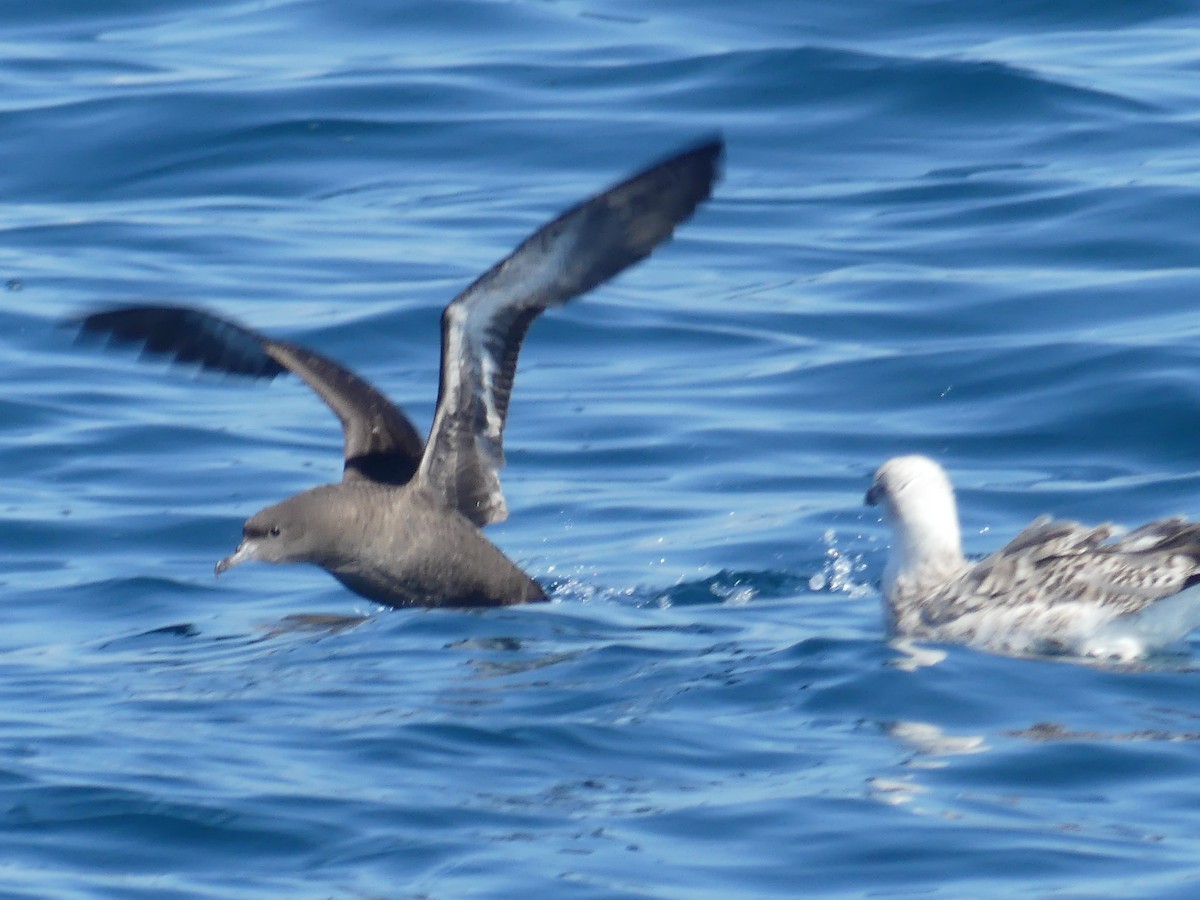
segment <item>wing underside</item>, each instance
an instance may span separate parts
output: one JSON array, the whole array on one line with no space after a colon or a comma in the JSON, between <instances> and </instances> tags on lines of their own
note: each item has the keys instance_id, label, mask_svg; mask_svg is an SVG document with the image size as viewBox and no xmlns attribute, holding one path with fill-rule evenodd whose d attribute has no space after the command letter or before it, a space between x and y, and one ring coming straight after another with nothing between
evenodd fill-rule
<instances>
[{"instance_id":1,"label":"wing underside","mask_svg":"<svg viewBox=\"0 0 1200 900\"><path fill-rule=\"evenodd\" d=\"M717 137L659 163L572 208L530 236L514 252L485 273L446 307L442 322L442 360L437 411L417 478L450 506L481 526L504 519L508 515L498 475L504 463L502 440L520 347L530 325L545 309L566 303L649 255L709 197L718 174L724 143Z\"/></svg>"}]
</instances>

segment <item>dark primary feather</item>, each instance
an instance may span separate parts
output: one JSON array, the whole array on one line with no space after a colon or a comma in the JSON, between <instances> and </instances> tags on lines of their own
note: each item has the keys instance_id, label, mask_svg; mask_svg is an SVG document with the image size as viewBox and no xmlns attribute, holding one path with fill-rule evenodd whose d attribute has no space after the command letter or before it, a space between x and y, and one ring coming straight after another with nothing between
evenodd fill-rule
<instances>
[{"instance_id":1,"label":"dark primary feather","mask_svg":"<svg viewBox=\"0 0 1200 900\"><path fill-rule=\"evenodd\" d=\"M264 337L248 328L197 309L168 306L133 306L92 313L71 321L85 334L107 335L115 342L135 343L144 345L144 353L168 355L180 362L195 363L208 370L259 378L273 378L285 372L285 367L266 353L263 347Z\"/></svg>"},{"instance_id":2,"label":"dark primary feather","mask_svg":"<svg viewBox=\"0 0 1200 900\"><path fill-rule=\"evenodd\" d=\"M418 479L477 525L503 520L507 514L497 471L504 465L502 440L520 347L528 328L541 312L582 294L650 254L709 197L718 174L724 143L718 137L675 155L563 213L520 244L515 251L481 276L446 308L442 322L442 366L437 409Z\"/></svg>"},{"instance_id":3,"label":"dark primary feather","mask_svg":"<svg viewBox=\"0 0 1200 900\"><path fill-rule=\"evenodd\" d=\"M333 360L300 346L272 340L244 326L195 308L164 306L134 306L92 313L74 321L84 333L106 334L116 341L144 344L144 353L167 355L180 362L195 363L208 370L253 377L272 378L289 370L302 379L329 405L344 427L345 480L363 479L400 485L413 478L423 451L423 441L407 417L373 386Z\"/></svg>"}]
</instances>

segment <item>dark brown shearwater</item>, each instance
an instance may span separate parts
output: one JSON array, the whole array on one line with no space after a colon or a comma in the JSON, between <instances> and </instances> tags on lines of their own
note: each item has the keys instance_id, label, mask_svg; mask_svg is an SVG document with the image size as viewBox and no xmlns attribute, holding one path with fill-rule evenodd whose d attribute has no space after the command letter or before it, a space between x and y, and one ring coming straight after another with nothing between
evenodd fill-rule
<instances>
[{"instance_id":1,"label":"dark brown shearwater","mask_svg":"<svg viewBox=\"0 0 1200 900\"><path fill-rule=\"evenodd\" d=\"M437 405L427 446L405 414L373 386L338 363L305 347L272 339L210 313L180 306L136 306L95 312L76 320L82 331L143 344L145 350L221 372L267 378L293 371L331 407L343 426L345 463L342 482L311 489L260 511L245 523L241 545L216 565L216 574L247 561L316 564L363 597L392 606L490 606L546 600L544 590L480 533L481 527L508 517L498 473L504 463L502 441L521 343L532 322L547 308L564 304L646 257L707 199L719 174L724 142L716 137L665 160L570 209L534 233L451 302L443 311L441 370Z\"/></svg>"}]
</instances>

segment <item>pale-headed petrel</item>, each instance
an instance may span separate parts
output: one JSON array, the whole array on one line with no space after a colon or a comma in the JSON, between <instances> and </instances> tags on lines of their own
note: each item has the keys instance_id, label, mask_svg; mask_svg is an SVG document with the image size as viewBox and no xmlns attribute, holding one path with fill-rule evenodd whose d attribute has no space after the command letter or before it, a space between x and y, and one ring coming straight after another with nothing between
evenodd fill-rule
<instances>
[{"instance_id":1,"label":"pale-headed petrel","mask_svg":"<svg viewBox=\"0 0 1200 900\"><path fill-rule=\"evenodd\" d=\"M1131 658L1183 638L1200 623L1200 560L1200 524L1177 518L1158 519L1125 534L1110 523L1092 527L1044 516L1036 519L1003 548L975 563L964 558L953 486L941 466L924 456L903 456L888 460L877 470L865 502L880 506L894 536L882 580L892 630L899 636L939 641L962 642L1010 652L1063 652L1084 655Z\"/></svg>"},{"instance_id":2,"label":"pale-headed petrel","mask_svg":"<svg viewBox=\"0 0 1200 900\"><path fill-rule=\"evenodd\" d=\"M649 255L709 197L720 168L724 141L715 137L663 161L572 208L541 228L449 303L442 315L441 371L437 404L427 445L406 416L378 390L340 364L302 346L273 339L201 310L166 306L137 306L96 312L76 320L83 331L143 344L145 352L162 354L215 371L267 378L293 371L325 401L343 424L345 461L342 482L313 488L258 512L245 523L241 545L215 567L218 573L247 561L317 564L362 597L393 606L489 606L546 600L544 590L480 533L480 528L508 516L498 474L504 463L502 441L521 342L531 324L544 309L566 303Z\"/></svg>"}]
</instances>

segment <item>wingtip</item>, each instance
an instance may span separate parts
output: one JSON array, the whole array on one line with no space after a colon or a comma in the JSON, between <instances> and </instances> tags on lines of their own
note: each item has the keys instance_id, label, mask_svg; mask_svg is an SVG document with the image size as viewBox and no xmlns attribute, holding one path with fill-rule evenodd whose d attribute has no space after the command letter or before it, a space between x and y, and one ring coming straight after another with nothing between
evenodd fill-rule
<instances>
[{"instance_id":1,"label":"wingtip","mask_svg":"<svg viewBox=\"0 0 1200 900\"><path fill-rule=\"evenodd\" d=\"M700 136L649 164L639 172L603 193L609 193L625 185L664 170L674 170L687 173L693 183L704 188L703 198L710 196L712 187L723 178L726 146L723 134L718 130Z\"/></svg>"},{"instance_id":2,"label":"wingtip","mask_svg":"<svg viewBox=\"0 0 1200 900\"><path fill-rule=\"evenodd\" d=\"M73 343L77 345L83 344L87 338L95 336L86 327L86 323L89 313L76 312L59 318L54 324L55 330L59 332L70 333Z\"/></svg>"},{"instance_id":3,"label":"wingtip","mask_svg":"<svg viewBox=\"0 0 1200 900\"><path fill-rule=\"evenodd\" d=\"M725 147L725 140L723 132L717 128L697 135L682 146L680 150L676 151L672 156L681 156L693 153L698 154L718 155L723 154Z\"/></svg>"},{"instance_id":4,"label":"wingtip","mask_svg":"<svg viewBox=\"0 0 1200 900\"><path fill-rule=\"evenodd\" d=\"M112 346L120 341L103 323L107 317L121 308L117 306L110 305L86 310L78 310L59 319L56 325L57 329L64 332L73 332L73 344L92 346L102 343Z\"/></svg>"},{"instance_id":5,"label":"wingtip","mask_svg":"<svg viewBox=\"0 0 1200 900\"><path fill-rule=\"evenodd\" d=\"M656 171L671 171L687 185L680 197L686 199L687 209L677 210L676 224L680 224L693 215L700 206L711 199L716 186L724 176L725 153L726 147L724 137L720 132L714 132L698 138L690 144L646 170L646 174Z\"/></svg>"},{"instance_id":6,"label":"wingtip","mask_svg":"<svg viewBox=\"0 0 1200 900\"><path fill-rule=\"evenodd\" d=\"M74 329L79 331L81 335L88 333L92 328L93 322L120 308L112 304L104 306L99 306L84 310L77 310L60 318L56 324L59 329Z\"/></svg>"},{"instance_id":7,"label":"wingtip","mask_svg":"<svg viewBox=\"0 0 1200 900\"><path fill-rule=\"evenodd\" d=\"M106 339L109 346L141 346L140 356L148 358L169 358L179 364L227 374L271 379L287 370L264 351L264 336L236 322L197 307L168 304L138 304L98 308L69 318L63 323L78 329L77 342L89 338Z\"/></svg>"},{"instance_id":8,"label":"wingtip","mask_svg":"<svg viewBox=\"0 0 1200 900\"><path fill-rule=\"evenodd\" d=\"M702 136L694 143L695 150L706 153L711 156L719 163L723 163L726 147L724 133L718 130Z\"/></svg>"},{"instance_id":9,"label":"wingtip","mask_svg":"<svg viewBox=\"0 0 1200 900\"><path fill-rule=\"evenodd\" d=\"M711 182L715 184L723 177L724 171L726 144L723 133L719 131L714 131L700 137L675 155L675 159L684 159L688 157L696 157L705 159L712 166Z\"/></svg>"}]
</instances>

